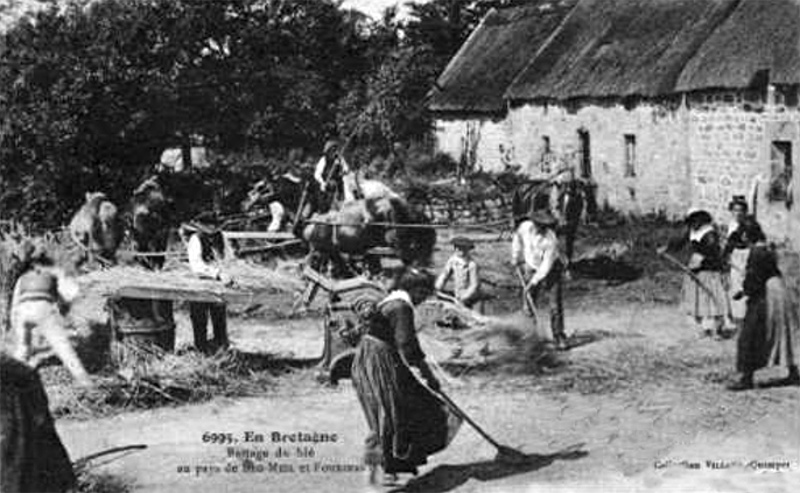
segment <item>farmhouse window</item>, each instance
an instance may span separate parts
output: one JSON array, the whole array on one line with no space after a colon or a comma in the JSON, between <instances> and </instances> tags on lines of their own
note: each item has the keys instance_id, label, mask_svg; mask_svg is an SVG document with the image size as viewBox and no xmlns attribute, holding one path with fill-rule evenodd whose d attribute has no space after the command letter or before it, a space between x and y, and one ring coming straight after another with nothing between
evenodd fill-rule
<instances>
[{"instance_id":1,"label":"farmhouse window","mask_svg":"<svg viewBox=\"0 0 800 493\"><path fill-rule=\"evenodd\" d=\"M771 169L768 193L768 197L770 201L787 201L789 198L788 194L789 186L792 180L793 167L792 156L792 143L788 141L773 141L771 147Z\"/></svg>"},{"instance_id":2,"label":"farmhouse window","mask_svg":"<svg viewBox=\"0 0 800 493\"><path fill-rule=\"evenodd\" d=\"M583 178L592 178L591 160L590 137L588 130L579 130L578 132L580 145L579 149L580 167L580 176Z\"/></svg>"},{"instance_id":3,"label":"farmhouse window","mask_svg":"<svg viewBox=\"0 0 800 493\"><path fill-rule=\"evenodd\" d=\"M625 162L624 177L636 177L636 136L631 134L624 134Z\"/></svg>"}]
</instances>

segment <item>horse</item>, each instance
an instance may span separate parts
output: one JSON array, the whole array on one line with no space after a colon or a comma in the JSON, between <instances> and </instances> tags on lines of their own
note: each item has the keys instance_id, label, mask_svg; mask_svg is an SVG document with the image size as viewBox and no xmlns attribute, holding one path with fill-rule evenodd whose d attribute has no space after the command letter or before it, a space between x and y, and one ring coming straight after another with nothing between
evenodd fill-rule
<instances>
[{"instance_id":1,"label":"horse","mask_svg":"<svg viewBox=\"0 0 800 493\"><path fill-rule=\"evenodd\" d=\"M173 205L157 176L152 176L139 185L133 192L131 200L131 231L135 251L141 253L150 253L165 252L168 244ZM165 255L148 255L139 257L140 263L145 267L151 269L161 269L165 261Z\"/></svg>"},{"instance_id":2,"label":"horse","mask_svg":"<svg viewBox=\"0 0 800 493\"><path fill-rule=\"evenodd\" d=\"M310 247L309 262L316 270L328 264L334 269L336 277L360 271L353 263L356 258L363 257L371 274L379 270L379 259L368 251L376 247L391 247L404 265L425 266L430 264L436 241L435 230L425 227L392 227L393 224L402 225L429 224L428 218L401 198L384 196L361 199L343 203L339 209L322 214L316 214L302 223L299 233Z\"/></svg>"},{"instance_id":3,"label":"horse","mask_svg":"<svg viewBox=\"0 0 800 493\"><path fill-rule=\"evenodd\" d=\"M103 263L112 264L116 261L115 256L123 235L123 230L117 207L101 192L86 192L85 197L85 202L73 217L69 225L70 236L74 242L82 248L91 261L95 256Z\"/></svg>"},{"instance_id":4,"label":"horse","mask_svg":"<svg viewBox=\"0 0 800 493\"><path fill-rule=\"evenodd\" d=\"M386 184L379 180L361 178L359 171L352 171L343 175L342 180L344 191L344 202L350 202L361 198L368 199L384 197L397 198L401 197Z\"/></svg>"},{"instance_id":5,"label":"horse","mask_svg":"<svg viewBox=\"0 0 800 493\"><path fill-rule=\"evenodd\" d=\"M360 179L354 171L343 176L344 190L344 202L329 204L330 197L323 192L314 178L306 175L299 175L289 172L281 175L265 178L255 183L251 188L241 206L243 212L247 213L252 211L258 206L268 206L272 220L267 231L279 231L287 218L292 218L296 224L298 220L309 218L312 214L328 212L331 208L337 210L344 204L363 199L376 199L386 197L394 199L402 198L383 182L376 180Z\"/></svg>"}]
</instances>

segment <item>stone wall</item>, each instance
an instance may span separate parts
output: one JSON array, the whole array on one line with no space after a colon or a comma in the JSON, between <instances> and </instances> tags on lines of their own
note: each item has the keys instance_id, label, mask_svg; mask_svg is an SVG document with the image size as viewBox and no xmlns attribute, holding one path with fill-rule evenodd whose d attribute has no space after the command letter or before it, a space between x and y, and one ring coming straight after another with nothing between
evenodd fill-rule
<instances>
[{"instance_id":1,"label":"stone wall","mask_svg":"<svg viewBox=\"0 0 800 493\"><path fill-rule=\"evenodd\" d=\"M684 130L687 122L685 109L678 102L671 105L641 104L629 109L620 104L587 103L576 107L527 105L512 109L509 115L518 164L532 177L545 177L564 163L579 171L582 145L579 131L588 134L591 176L598 185L598 203L626 213L639 214L663 212L671 216L680 214L689 192L687 184L688 168L688 148ZM633 145L634 154L632 171L626 164L626 136L635 141ZM550 154L545 153L549 142Z\"/></svg>"},{"instance_id":2,"label":"stone wall","mask_svg":"<svg viewBox=\"0 0 800 493\"><path fill-rule=\"evenodd\" d=\"M796 203L772 200L769 193L771 177L771 146L773 141L790 142L793 150L794 180L793 186L795 202L800 198L800 177L797 172L800 161L800 113L796 106L788 107L754 99L743 93L716 93L689 96L689 137L692 168L691 176L692 204L707 209L724 225L728 220L727 205L733 195L744 195L756 203L758 219L771 239L779 241L788 240L800 247L800 212Z\"/></svg>"},{"instance_id":3,"label":"stone wall","mask_svg":"<svg viewBox=\"0 0 800 493\"><path fill-rule=\"evenodd\" d=\"M707 208L723 225L728 221L727 205L732 195L745 195L749 198L758 180L758 217L772 239L790 239L800 250L800 113L797 89L778 88L767 95L757 91L715 91L629 105L620 102L588 101L573 105L527 104L511 108L504 120L471 119L439 119L437 127L437 147L458 160L468 151L476 168L500 172L508 166L516 166L534 178L547 176L564 163L579 171L581 156L581 131L589 136L591 176L598 185L598 203L626 213L639 214L662 212L673 218L681 217L691 206ZM770 145L775 140L792 142L794 204L771 201L768 195L771 167ZM633 174L627 164L627 148L634 147Z\"/></svg>"},{"instance_id":4,"label":"stone wall","mask_svg":"<svg viewBox=\"0 0 800 493\"><path fill-rule=\"evenodd\" d=\"M607 105L586 104L578 108L566 108L562 106L526 105L511 110L502 122L439 120L437 127L437 148L458 160L463 156L464 147L460 142L468 141L468 127L479 128L475 157L476 168L500 172L508 166L518 166L527 174L536 178L550 175L561 163L578 167L580 143L578 131L588 132L590 143L592 177L598 184L598 203L625 212L639 214L662 211L672 216L681 214L688 199L688 146L686 136L687 115L680 105L640 105L630 110L618 104ZM626 135L634 136L635 144L634 175L625 171ZM549 139L549 154L544 151Z\"/></svg>"},{"instance_id":5,"label":"stone wall","mask_svg":"<svg viewBox=\"0 0 800 493\"><path fill-rule=\"evenodd\" d=\"M477 117L464 119L452 118L443 118L436 121L435 134L437 150L448 154L458 162L465 159L472 169L493 172L502 172L506 166L515 163L515 151L510 138L511 131L508 118L494 119L486 117Z\"/></svg>"}]
</instances>

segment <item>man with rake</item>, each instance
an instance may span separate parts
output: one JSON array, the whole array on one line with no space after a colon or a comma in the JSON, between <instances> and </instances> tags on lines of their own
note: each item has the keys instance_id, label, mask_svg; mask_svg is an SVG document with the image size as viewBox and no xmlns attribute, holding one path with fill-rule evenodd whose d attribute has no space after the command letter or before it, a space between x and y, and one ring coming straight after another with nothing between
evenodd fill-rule
<instances>
[{"instance_id":1,"label":"man with rake","mask_svg":"<svg viewBox=\"0 0 800 493\"><path fill-rule=\"evenodd\" d=\"M537 318L537 323L541 323L543 319L537 315L545 308L549 314L548 319L553 340L558 350L567 350L567 338L565 332L563 306L563 264L555 229L557 221L548 211L538 210L531 213L528 220L523 221L517 228L512 241L512 261L522 284L525 308Z\"/></svg>"}]
</instances>

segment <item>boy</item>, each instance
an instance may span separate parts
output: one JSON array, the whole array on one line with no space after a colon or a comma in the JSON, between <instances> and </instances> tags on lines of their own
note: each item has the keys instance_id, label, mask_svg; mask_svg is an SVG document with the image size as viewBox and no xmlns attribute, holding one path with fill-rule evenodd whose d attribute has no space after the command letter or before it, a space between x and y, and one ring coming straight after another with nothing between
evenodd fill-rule
<instances>
[{"instance_id":1,"label":"boy","mask_svg":"<svg viewBox=\"0 0 800 493\"><path fill-rule=\"evenodd\" d=\"M480 301L478 268L470 253L474 248L474 244L470 239L459 236L452 240L456 252L449 258L443 270L437 279L435 285L436 291L442 291L450 278L453 277L454 285L454 293L456 300L469 308L473 307L476 302Z\"/></svg>"}]
</instances>

